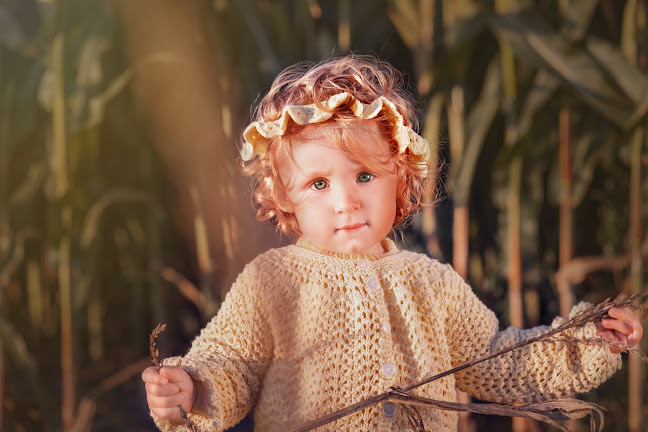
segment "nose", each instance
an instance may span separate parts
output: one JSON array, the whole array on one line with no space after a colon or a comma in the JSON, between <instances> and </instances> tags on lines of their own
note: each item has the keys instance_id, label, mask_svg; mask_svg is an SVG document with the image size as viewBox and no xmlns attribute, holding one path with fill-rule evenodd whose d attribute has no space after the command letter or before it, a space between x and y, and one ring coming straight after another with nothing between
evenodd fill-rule
<instances>
[{"instance_id":1,"label":"nose","mask_svg":"<svg viewBox=\"0 0 648 432\"><path fill-rule=\"evenodd\" d=\"M340 186L334 195L334 209L336 213L352 213L360 208L360 198L357 191L355 187L351 186Z\"/></svg>"}]
</instances>

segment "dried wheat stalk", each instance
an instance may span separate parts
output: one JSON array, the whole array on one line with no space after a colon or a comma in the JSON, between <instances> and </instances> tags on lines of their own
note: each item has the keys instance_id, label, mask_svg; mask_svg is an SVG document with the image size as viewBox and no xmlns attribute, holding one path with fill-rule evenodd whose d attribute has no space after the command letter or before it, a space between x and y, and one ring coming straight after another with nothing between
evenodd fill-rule
<instances>
[{"instance_id":1,"label":"dried wheat stalk","mask_svg":"<svg viewBox=\"0 0 648 432\"><path fill-rule=\"evenodd\" d=\"M149 343L149 347L152 361L159 371L161 367L159 356L159 352L157 346L156 340L159 336L166 328L166 324L159 323L155 328L150 335Z\"/></svg>"},{"instance_id":2,"label":"dried wheat stalk","mask_svg":"<svg viewBox=\"0 0 648 432\"><path fill-rule=\"evenodd\" d=\"M523 341L486 356L474 360L402 388L393 388L389 391L366 399L337 411L308 422L296 428L291 432L305 432L332 422L356 412L386 401L403 405L413 428L419 432L427 431L416 406L432 407L443 410L466 411L484 414L532 418L547 423L567 432L569 431L555 420L579 419L590 415L590 432L596 429L595 413L599 418L599 431L603 428L604 418L601 407L595 404L571 398L521 406L506 404L482 403L471 403L465 404L435 400L421 397L411 393L413 389L491 359L528 345L539 342L548 343L594 343L621 346L631 353L638 354L645 360L646 358L637 350L630 350L622 344L597 338L585 340L567 337L554 337L566 330L598 322L609 317L608 310L614 307L628 307L645 313L648 309L642 303L646 297L646 293L630 296L620 295L613 300L608 298L604 302L591 306L561 325L535 337Z\"/></svg>"}]
</instances>

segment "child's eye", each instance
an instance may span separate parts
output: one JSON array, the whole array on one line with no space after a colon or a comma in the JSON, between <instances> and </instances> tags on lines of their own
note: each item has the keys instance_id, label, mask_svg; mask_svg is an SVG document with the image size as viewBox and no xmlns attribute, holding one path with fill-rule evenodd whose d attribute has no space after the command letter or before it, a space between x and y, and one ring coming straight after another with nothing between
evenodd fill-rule
<instances>
[{"instance_id":1,"label":"child's eye","mask_svg":"<svg viewBox=\"0 0 648 432\"><path fill-rule=\"evenodd\" d=\"M363 183L368 182L373 178L372 174L366 173L361 173L358 177L358 181Z\"/></svg>"},{"instance_id":2,"label":"child's eye","mask_svg":"<svg viewBox=\"0 0 648 432\"><path fill-rule=\"evenodd\" d=\"M314 188L318 190L322 190L326 188L328 184L327 183L325 180L318 180L313 183Z\"/></svg>"}]
</instances>

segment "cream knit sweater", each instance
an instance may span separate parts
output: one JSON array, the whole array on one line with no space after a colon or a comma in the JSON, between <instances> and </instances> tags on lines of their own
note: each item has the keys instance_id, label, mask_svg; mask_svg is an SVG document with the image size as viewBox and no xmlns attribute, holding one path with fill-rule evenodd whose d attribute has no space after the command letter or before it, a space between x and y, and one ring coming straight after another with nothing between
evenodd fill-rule
<instances>
[{"instance_id":1,"label":"cream knit sweater","mask_svg":"<svg viewBox=\"0 0 648 432\"><path fill-rule=\"evenodd\" d=\"M189 416L201 431L218 431L235 425L253 408L256 431L284 431L396 386L405 386L547 330L545 326L526 330L512 327L499 332L497 319L450 266L442 264L424 255L398 249L390 239L383 240L386 254L377 256L349 256L320 251L302 237L297 244L266 252L247 265L230 291L217 316L201 331L186 356L167 359L164 364L182 366L196 380L198 400ZM620 355L611 354L608 348L592 344L536 343L418 388L415 392L426 397L452 401L456 399L455 385L480 399L505 402L526 402L584 392L599 385L621 367ZM375 406L317 429L341 431L410 431L407 419L401 408ZM452 412L420 408L426 428L437 431L456 431L457 415ZM595 337L595 327L591 324L571 334L576 337ZM162 431L183 430L157 418L156 423Z\"/></svg>"}]
</instances>

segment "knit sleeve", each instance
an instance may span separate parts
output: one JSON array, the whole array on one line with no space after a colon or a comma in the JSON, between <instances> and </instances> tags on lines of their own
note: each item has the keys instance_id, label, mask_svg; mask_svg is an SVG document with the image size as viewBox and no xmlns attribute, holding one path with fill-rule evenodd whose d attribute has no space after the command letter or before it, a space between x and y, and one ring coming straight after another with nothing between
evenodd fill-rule
<instances>
[{"instance_id":1,"label":"knit sleeve","mask_svg":"<svg viewBox=\"0 0 648 432\"><path fill-rule=\"evenodd\" d=\"M531 344L459 372L455 376L458 387L480 399L507 403L540 401L585 392L596 387L613 375L621 366L621 356L611 352L607 346L594 343L539 342ZM550 326L541 326L525 330L512 326L499 332L499 325L494 313L479 300L462 278L451 270L445 274L445 298L447 302L446 334L454 366L485 356L550 330ZM568 330L562 338L588 339L596 338L596 326L590 323L583 327ZM572 309L572 315L584 309L588 304L582 303ZM564 318L556 318L551 327L556 327L564 322Z\"/></svg>"},{"instance_id":2,"label":"knit sleeve","mask_svg":"<svg viewBox=\"0 0 648 432\"><path fill-rule=\"evenodd\" d=\"M194 380L197 392L197 398L193 409L188 415L201 432L222 431L240 422L253 407L258 394L263 376L273 352L273 341L263 307L264 303L259 294L268 287L259 286L261 280L249 264L230 290L217 315L210 321L193 342L190 351L183 357L168 358L164 361L165 365L179 366L185 369ZM182 431L187 430L152 416L161 431Z\"/></svg>"}]
</instances>

